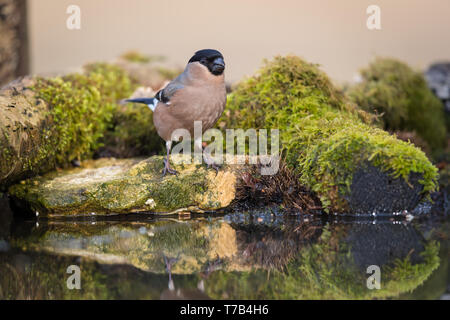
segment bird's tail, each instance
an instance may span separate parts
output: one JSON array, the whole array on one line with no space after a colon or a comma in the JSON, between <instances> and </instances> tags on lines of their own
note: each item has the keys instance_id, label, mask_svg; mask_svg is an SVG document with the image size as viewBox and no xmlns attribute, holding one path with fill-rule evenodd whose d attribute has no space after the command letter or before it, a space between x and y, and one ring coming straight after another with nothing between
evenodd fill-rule
<instances>
[{"instance_id":1,"label":"bird's tail","mask_svg":"<svg viewBox=\"0 0 450 320\"><path fill-rule=\"evenodd\" d=\"M158 100L155 98L135 98L133 99L126 99L125 102L128 102L145 104L153 111L155 111L155 109L158 103Z\"/></svg>"}]
</instances>

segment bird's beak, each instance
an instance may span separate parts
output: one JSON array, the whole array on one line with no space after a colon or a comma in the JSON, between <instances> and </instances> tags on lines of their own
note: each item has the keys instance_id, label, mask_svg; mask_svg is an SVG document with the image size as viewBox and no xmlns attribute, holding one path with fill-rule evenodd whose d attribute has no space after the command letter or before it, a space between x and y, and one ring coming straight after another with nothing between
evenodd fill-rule
<instances>
[{"instance_id":1,"label":"bird's beak","mask_svg":"<svg viewBox=\"0 0 450 320\"><path fill-rule=\"evenodd\" d=\"M225 68L225 63L223 59L219 57L220 58L216 58L213 63L213 71L219 73L223 72L223 71Z\"/></svg>"}]
</instances>

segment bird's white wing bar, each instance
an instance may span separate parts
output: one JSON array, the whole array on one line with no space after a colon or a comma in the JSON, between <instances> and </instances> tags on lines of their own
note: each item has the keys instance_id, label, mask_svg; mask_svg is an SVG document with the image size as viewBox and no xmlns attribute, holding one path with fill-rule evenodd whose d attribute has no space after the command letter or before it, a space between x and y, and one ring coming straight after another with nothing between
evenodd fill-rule
<instances>
[{"instance_id":1,"label":"bird's white wing bar","mask_svg":"<svg viewBox=\"0 0 450 320\"><path fill-rule=\"evenodd\" d=\"M154 97L153 102L152 104L148 104L148 106L152 111L153 112L154 112L159 101L159 100L155 98Z\"/></svg>"}]
</instances>

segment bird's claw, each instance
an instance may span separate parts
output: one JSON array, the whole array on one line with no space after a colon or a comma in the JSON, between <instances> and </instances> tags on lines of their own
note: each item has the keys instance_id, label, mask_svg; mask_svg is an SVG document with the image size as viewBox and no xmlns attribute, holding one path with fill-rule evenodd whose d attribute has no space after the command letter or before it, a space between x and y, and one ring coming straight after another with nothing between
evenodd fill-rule
<instances>
[{"instance_id":1,"label":"bird's claw","mask_svg":"<svg viewBox=\"0 0 450 320\"><path fill-rule=\"evenodd\" d=\"M216 170L216 175L218 174L219 170L221 167L221 166L216 164L213 162L208 164L207 163L207 168L209 169L211 168L215 170Z\"/></svg>"},{"instance_id":2,"label":"bird's claw","mask_svg":"<svg viewBox=\"0 0 450 320\"><path fill-rule=\"evenodd\" d=\"M170 167L170 164L168 160L166 159L164 159L164 166L163 173L163 177L168 173L173 175L177 175L178 173L178 172Z\"/></svg>"}]
</instances>

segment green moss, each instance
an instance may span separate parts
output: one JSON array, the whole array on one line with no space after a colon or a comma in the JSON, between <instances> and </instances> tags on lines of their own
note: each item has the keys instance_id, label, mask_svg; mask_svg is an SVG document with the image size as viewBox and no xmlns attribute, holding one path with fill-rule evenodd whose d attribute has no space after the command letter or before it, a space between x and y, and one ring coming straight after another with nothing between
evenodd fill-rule
<instances>
[{"instance_id":1,"label":"green moss","mask_svg":"<svg viewBox=\"0 0 450 320\"><path fill-rule=\"evenodd\" d=\"M275 57L272 62L266 62L258 74L240 83L228 98L227 108L221 122L228 128L279 128L282 152L287 164L295 169L301 182L318 194L324 207L342 211L347 206L344 198L350 191L353 173L356 169L369 163L388 173L395 178L400 177L408 181L409 174L416 172L422 174L423 194L427 194L436 189L437 169L432 165L423 152L409 143L404 142L371 125L372 117L349 102L344 95L335 89L325 74L318 69L317 65L311 64L295 56Z\"/></svg>"},{"instance_id":2,"label":"green moss","mask_svg":"<svg viewBox=\"0 0 450 320\"><path fill-rule=\"evenodd\" d=\"M158 188L151 188L149 191L149 196L155 199L156 203L161 203L166 210L171 211L181 208L185 208L191 206L195 201L198 196L206 191L208 182L205 173L201 171L182 176L169 177L165 179L159 184Z\"/></svg>"},{"instance_id":3,"label":"green moss","mask_svg":"<svg viewBox=\"0 0 450 320\"><path fill-rule=\"evenodd\" d=\"M42 99L49 104L49 110L48 125L44 128L42 133L43 141L36 158L32 159L30 165L39 168L39 164L43 162L52 163L56 166L63 166L73 159L82 159L90 156L94 150L100 146L99 140L110 124L118 100L128 96L132 93L133 83L126 73L119 68L108 64L94 64L86 67L86 74L73 74L60 78L46 79L38 78L34 87L38 98Z\"/></svg>"},{"instance_id":4,"label":"green moss","mask_svg":"<svg viewBox=\"0 0 450 320\"><path fill-rule=\"evenodd\" d=\"M184 71L181 69L175 68L177 69L172 69L164 67L159 67L158 70L159 74L164 78L168 80L171 80L175 78L181 73Z\"/></svg>"},{"instance_id":5,"label":"green moss","mask_svg":"<svg viewBox=\"0 0 450 320\"><path fill-rule=\"evenodd\" d=\"M105 146L101 148L100 152L107 152L117 157L130 157L157 154L164 150L164 142L157 133L153 123L153 112L147 107L140 104L126 104L117 108L113 115L112 126L105 132L101 142Z\"/></svg>"},{"instance_id":6,"label":"green moss","mask_svg":"<svg viewBox=\"0 0 450 320\"><path fill-rule=\"evenodd\" d=\"M428 87L422 73L415 71L406 64L398 60L387 58L378 58L366 68L361 70L362 82L352 87L349 91L349 97L357 104L367 111L380 114L384 129L394 131L414 131L426 141L434 151L440 149L446 145L446 132L444 110L440 101L436 98Z\"/></svg>"},{"instance_id":7,"label":"green moss","mask_svg":"<svg viewBox=\"0 0 450 320\"><path fill-rule=\"evenodd\" d=\"M137 51L129 51L120 56L122 57L121 58L127 61L136 63L140 63L144 64L153 62L158 61L162 61L166 58L162 57L164 56L147 55L141 53Z\"/></svg>"}]
</instances>

